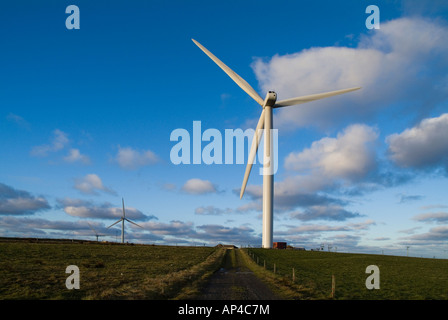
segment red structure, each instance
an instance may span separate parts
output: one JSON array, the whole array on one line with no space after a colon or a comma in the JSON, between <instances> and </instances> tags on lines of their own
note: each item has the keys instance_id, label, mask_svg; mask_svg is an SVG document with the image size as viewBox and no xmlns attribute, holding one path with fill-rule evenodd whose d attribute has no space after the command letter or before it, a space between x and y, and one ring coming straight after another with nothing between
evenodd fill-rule
<instances>
[{"instance_id":1,"label":"red structure","mask_svg":"<svg viewBox=\"0 0 448 320\"><path fill-rule=\"evenodd\" d=\"M287 243L285 242L274 242L273 244L273 248L276 249L286 249L287 245Z\"/></svg>"}]
</instances>

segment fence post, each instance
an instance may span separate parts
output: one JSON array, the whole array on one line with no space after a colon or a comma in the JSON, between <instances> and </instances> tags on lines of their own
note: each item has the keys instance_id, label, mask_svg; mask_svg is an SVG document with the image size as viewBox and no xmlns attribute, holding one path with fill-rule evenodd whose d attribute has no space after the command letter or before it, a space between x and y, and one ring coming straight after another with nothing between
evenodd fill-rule
<instances>
[{"instance_id":1,"label":"fence post","mask_svg":"<svg viewBox=\"0 0 448 320\"><path fill-rule=\"evenodd\" d=\"M332 278L332 287L331 294L331 298L334 298L335 296L335 277L333 273Z\"/></svg>"},{"instance_id":2,"label":"fence post","mask_svg":"<svg viewBox=\"0 0 448 320\"><path fill-rule=\"evenodd\" d=\"M295 282L295 270L296 269L292 268L292 281Z\"/></svg>"}]
</instances>

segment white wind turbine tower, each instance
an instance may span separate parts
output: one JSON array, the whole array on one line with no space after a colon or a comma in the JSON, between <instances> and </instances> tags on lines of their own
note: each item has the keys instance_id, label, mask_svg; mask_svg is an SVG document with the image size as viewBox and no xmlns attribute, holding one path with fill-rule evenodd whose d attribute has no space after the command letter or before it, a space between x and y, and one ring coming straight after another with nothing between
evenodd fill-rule
<instances>
[{"instance_id":1,"label":"white wind turbine tower","mask_svg":"<svg viewBox=\"0 0 448 320\"><path fill-rule=\"evenodd\" d=\"M125 217L125 212L124 199L122 198L123 216L117 221L108 227L109 228L116 224L120 222L122 222L121 238L121 242L124 243L124 222L126 221L131 223L141 228L143 228L143 227L137 224Z\"/></svg>"},{"instance_id":2,"label":"white wind turbine tower","mask_svg":"<svg viewBox=\"0 0 448 320\"><path fill-rule=\"evenodd\" d=\"M345 93L360 89L360 87L346 89L304 96L278 101L275 91L268 91L264 101L259 95L247 82L232 70L198 42L192 39L195 44L207 55L235 82L250 96L259 104L262 106L262 112L255 130L255 134L252 143L240 194L240 200L244 193L261 137L260 130L264 129L265 139L264 139L263 184L263 212L262 245L263 248L272 248L273 242L273 169L273 157L271 157L271 150L272 138L271 129L273 129L273 109L300 104Z\"/></svg>"}]
</instances>

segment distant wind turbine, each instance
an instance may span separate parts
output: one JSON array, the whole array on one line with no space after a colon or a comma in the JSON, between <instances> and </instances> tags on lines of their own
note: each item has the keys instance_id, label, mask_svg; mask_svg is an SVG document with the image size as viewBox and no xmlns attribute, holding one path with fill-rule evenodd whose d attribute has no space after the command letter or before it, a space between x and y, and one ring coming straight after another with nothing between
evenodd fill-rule
<instances>
[{"instance_id":1,"label":"distant wind turbine","mask_svg":"<svg viewBox=\"0 0 448 320\"><path fill-rule=\"evenodd\" d=\"M246 186L261 137L260 130L264 129L264 145L263 178L263 213L262 248L272 248L273 244L273 195L274 191L273 178L273 157L271 157L271 131L273 128L273 109L283 107L301 104L361 89L358 87L299 97L283 100L277 102L277 94L273 91L268 91L264 101L259 95L248 83L199 43L193 39L191 40L210 58L241 88L259 104L262 106L262 112L255 130L255 134L253 139L240 194L240 200L244 193Z\"/></svg>"},{"instance_id":2,"label":"distant wind turbine","mask_svg":"<svg viewBox=\"0 0 448 320\"><path fill-rule=\"evenodd\" d=\"M126 221L131 223L141 228L143 228L143 227L137 224L125 217L125 211L124 200L122 197L123 215L118 221L117 221L108 227L109 228L120 222L122 222L121 238L121 242L124 243L124 222Z\"/></svg>"},{"instance_id":3,"label":"distant wind turbine","mask_svg":"<svg viewBox=\"0 0 448 320\"><path fill-rule=\"evenodd\" d=\"M98 234L96 230L89 224L91 223L88 223L89 226L95 234L96 235L97 243L98 241L99 236L106 236L102 234Z\"/></svg>"}]
</instances>

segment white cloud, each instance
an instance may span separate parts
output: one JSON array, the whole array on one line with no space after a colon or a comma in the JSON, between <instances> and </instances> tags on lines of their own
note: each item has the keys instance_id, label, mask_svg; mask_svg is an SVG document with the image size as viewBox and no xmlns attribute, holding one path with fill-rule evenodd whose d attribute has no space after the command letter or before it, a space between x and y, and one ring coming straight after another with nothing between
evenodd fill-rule
<instances>
[{"instance_id":1,"label":"white cloud","mask_svg":"<svg viewBox=\"0 0 448 320\"><path fill-rule=\"evenodd\" d=\"M342 207L338 205L325 205L327 206L320 205L316 205L308 208L303 212L298 212L290 214L292 218L302 220L300 221L319 220L324 220L343 221L352 218L358 217L361 215L358 213L350 212L346 210Z\"/></svg>"},{"instance_id":2,"label":"white cloud","mask_svg":"<svg viewBox=\"0 0 448 320\"><path fill-rule=\"evenodd\" d=\"M174 220L169 223L156 222L152 221L140 224L144 228L152 233L157 235L180 236L193 236L197 233L195 232L193 222L185 222L177 220Z\"/></svg>"},{"instance_id":3,"label":"white cloud","mask_svg":"<svg viewBox=\"0 0 448 320\"><path fill-rule=\"evenodd\" d=\"M428 112L447 97L448 78L445 71L448 66L448 26L419 18L402 18L382 23L380 29L361 37L357 47L316 47L283 56L277 55L266 61L258 58L252 65L263 91L274 90L280 99L352 87L361 86L361 90L299 106L277 109L275 122L278 127L294 128L312 125L323 127L344 121L359 121L388 109L394 104L407 103L407 113L414 111L418 114Z\"/></svg>"},{"instance_id":4,"label":"white cloud","mask_svg":"<svg viewBox=\"0 0 448 320\"><path fill-rule=\"evenodd\" d=\"M389 152L391 157L399 166L406 167L413 167L420 168L442 164L447 166L448 156L448 112L438 117L425 119L416 126L410 129L407 129L401 133L388 136L386 140L389 145Z\"/></svg>"},{"instance_id":5,"label":"white cloud","mask_svg":"<svg viewBox=\"0 0 448 320\"><path fill-rule=\"evenodd\" d=\"M207 180L203 180L195 178L189 180L183 185L182 190L187 193L192 194L201 194L212 193L216 193L217 191L216 187L209 181Z\"/></svg>"},{"instance_id":6,"label":"white cloud","mask_svg":"<svg viewBox=\"0 0 448 320\"><path fill-rule=\"evenodd\" d=\"M175 188L177 188L175 184L171 183L164 183L162 186L163 189L165 190L172 191L177 189Z\"/></svg>"},{"instance_id":7,"label":"white cloud","mask_svg":"<svg viewBox=\"0 0 448 320\"><path fill-rule=\"evenodd\" d=\"M69 140L67 134L62 131L58 129L57 129L53 131L53 138L51 142L51 143L33 147L31 151L31 155L33 156L42 157L48 156L49 153L58 151L64 148L69 142Z\"/></svg>"},{"instance_id":8,"label":"white cloud","mask_svg":"<svg viewBox=\"0 0 448 320\"><path fill-rule=\"evenodd\" d=\"M434 213L427 213L416 215L413 219L417 221L426 222L436 222L441 224L445 224L448 223L448 212L436 212Z\"/></svg>"},{"instance_id":9,"label":"white cloud","mask_svg":"<svg viewBox=\"0 0 448 320\"><path fill-rule=\"evenodd\" d=\"M355 223L351 223L347 225L354 230L366 230L370 228L370 226L375 226L376 224L375 220L369 219L363 222Z\"/></svg>"},{"instance_id":10,"label":"white cloud","mask_svg":"<svg viewBox=\"0 0 448 320\"><path fill-rule=\"evenodd\" d=\"M247 226L232 227L219 225L203 225L196 228L201 231L196 234L194 238L201 239L208 241L212 241L220 243L229 244L239 244L235 242L237 241L241 243L259 243L260 239L254 236L254 230Z\"/></svg>"},{"instance_id":11,"label":"white cloud","mask_svg":"<svg viewBox=\"0 0 448 320\"><path fill-rule=\"evenodd\" d=\"M436 227L432 228L426 233L414 235L410 236L409 239L412 240L420 242L421 241L425 242L426 241L430 244L434 244L434 242L440 242L441 244L445 244L448 239L448 225L443 225L445 226Z\"/></svg>"},{"instance_id":12,"label":"white cloud","mask_svg":"<svg viewBox=\"0 0 448 320\"><path fill-rule=\"evenodd\" d=\"M348 211L344 207L349 203L345 200L330 196L336 190L341 194L346 190L364 183L365 179L377 171L377 161L374 148L378 135L375 129L366 125L356 124L347 127L334 138L326 137L312 143L310 147L300 152L292 152L285 159L285 168L291 172L281 181L275 182L274 195L275 199L274 206L276 212L287 212L291 210L301 209L291 213L291 217L305 221L318 219L340 221L358 217L360 213ZM237 209L238 211L261 210L262 186L248 185L245 194L253 200ZM293 171L298 171L295 175Z\"/></svg>"},{"instance_id":13,"label":"white cloud","mask_svg":"<svg viewBox=\"0 0 448 320\"><path fill-rule=\"evenodd\" d=\"M18 115L11 113L9 113L6 118L7 120L15 123L20 127L27 129L30 129L30 124L22 117Z\"/></svg>"},{"instance_id":14,"label":"white cloud","mask_svg":"<svg viewBox=\"0 0 448 320\"><path fill-rule=\"evenodd\" d=\"M279 182L275 182L274 193L274 211L280 213L295 209L299 207L306 208L319 205L324 206L338 205L342 206L347 204L346 201L334 198L319 192L328 187L329 182L326 182L319 185L311 185L307 182L314 182L312 176L307 177L297 176L293 176ZM241 206L236 209L237 212L256 211L262 211L262 186L254 185L249 185L246 189L244 197L249 197L252 201ZM234 190L235 193L239 195L239 190Z\"/></svg>"},{"instance_id":15,"label":"white cloud","mask_svg":"<svg viewBox=\"0 0 448 320\"><path fill-rule=\"evenodd\" d=\"M396 195L400 198L399 203L405 203L413 201L417 201L423 199L424 197L425 196L417 195L409 195L400 193L400 194Z\"/></svg>"},{"instance_id":16,"label":"white cloud","mask_svg":"<svg viewBox=\"0 0 448 320\"><path fill-rule=\"evenodd\" d=\"M235 227L231 227L220 225L203 225L195 227L192 222L185 222L177 220L173 220L168 223L154 222L152 221L141 223L141 225L152 234L162 237L164 242L181 243L183 242L188 243L199 241L203 241L212 245L216 245L218 243L235 243L235 241L241 242L247 244L256 244L260 242L261 238L253 236L254 230L246 226Z\"/></svg>"},{"instance_id":17,"label":"white cloud","mask_svg":"<svg viewBox=\"0 0 448 320\"><path fill-rule=\"evenodd\" d=\"M313 225L305 224L307 225L303 225L296 227L291 227L288 231L289 234L301 233L330 232L351 231L351 229L347 226L338 226L318 225Z\"/></svg>"},{"instance_id":18,"label":"white cloud","mask_svg":"<svg viewBox=\"0 0 448 320\"><path fill-rule=\"evenodd\" d=\"M253 201L248 203L247 203L240 206L236 209L236 212L241 213L243 213L251 211L262 211L262 205L261 201Z\"/></svg>"},{"instance_id":19,"label":"white cloud","mask_svg":"<svg viewBox=\"0 0 448 320\"><path fill-rule=\"evenodd\" d=\"M125 169L136 169L143 166L156 163L159 160L157 155L153 151L149 150L138 151L130 147L126 147L122 148L123 147L118 146L118 151L117 155L115 159L120 166Z\"/></svg>"},{"instance_id":20,"label":"white cloud","mask_svg":"<svg viewBox=\"0 0 448 320\"><path fill-rule=\"evenodd\" d=\"M229 208L223 209L215 207L215 206L210 205L208 206L202 206L195 209L195 214L202 215L221 215L232 212L233 211Z\"/></svg>"},{"instance_id":21,"label":"white cloud","mask_svg":"<svg viewBox=\"0 0 448 320\"><path fill-rule=\"evenodd\" d=\"M364 247L359 245L360 242L365 231L376 223L370 220L356 224L335 225L313 224L303 224L297 227L289 226L287 230L282 232L283 237L282 238L293 244L298 244L307 248L315 248L318 250L324 249L334 251L346 251L355 252L360 250L361 252L372 251L372 247Z\"/></svg>"},{"instance_id":22,"label":"white cloud","mask_svg":"<svg viewBox=\"0 0 448 320\"><path fill-rule=\"evenodd\" d=\"M327 137L312 143L311 147L296 153L290 153L285 160L285 169L294 170L304 172L311 170L317 179L327 181L341 178L348 180L357 180L365 176L371 169L375 167L375 154L371 144L377 139L378 135L371 127L364 125L356 124L348 127L335 138L331 138Z\"/></svg>"},{"instance_id":23,"label":"white cloud","mask_svg":"<svg viewBox=\"0 0 448 320\"><path fill-rule=\"evenodd\" d=\"M86 176L80 179L76 179L74 187L82 193L87 194L96 195L97 191L101 191L112 194L117 194L113 190L103 185L103 183L101 179L98 175L94 174L87 174Z\"/></svg>"},{"instance_id":24,"label":"white cloud","mask_svg":"<svg viewBox=\"0 0 448 320\"><path fill-rule=\"evenodd\" d=\"M0 215L4 214L9 215L22 215L33 214L36 212L48 209L51 209L47 201L44 197L34 196L27 191L14 189L14 188L4 184L0 183Z\"/></svg>"},{"instance_id":25,"label":"white cloud","mask_svg":"<svg viewBox=\"0 0 448 320\"><path fill-rule=\"evenodd\" d=\"M87 156L80 153L79 149L70 149L69 154L65 157L64 158L65 161L71 163L80 162L84 164L90 164L90 158Z\"/></svg>"},{"instance_id":26,"label":"white cloud","mask_svg":"<svg viewBox=\"0 0 448 320\"><path fill-rule=\"evenodd\" d=\"M69 215L78 217L87 218L114 219L122 218L123 212L121 206L114 206L108 202L98 205L88 201L78 199L66 198L64 199L58 199L58 203L61 208ZM141 220L156 219L152 216L147 216L139 210L135 208L126 206L125 208L126 212L126 217L132 220Z\"/></svg>"}]
</instances>

